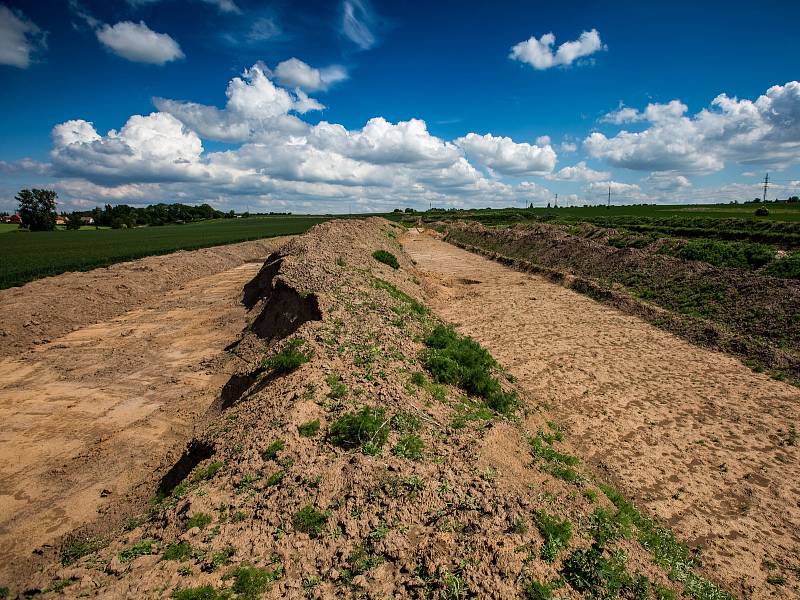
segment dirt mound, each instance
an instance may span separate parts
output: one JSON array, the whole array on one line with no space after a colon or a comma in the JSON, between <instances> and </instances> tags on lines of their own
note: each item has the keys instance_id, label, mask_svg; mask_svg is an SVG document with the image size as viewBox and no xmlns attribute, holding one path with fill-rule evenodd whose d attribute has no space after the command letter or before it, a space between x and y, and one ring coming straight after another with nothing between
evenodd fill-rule
<instances>
[{"instance_id":1,"label":"dirt mound","mask_svg":"<svg viewBox=\"0 0 800 600\"><path fill-rule=\"evenodd\" d=\"M689 551L609 488L602 494L538 402L519 389L521 406L508 418L454 385L488 360L480 349L450 333L428 338L438 321L421 302L421 285L411 261L397 241L402 229L378 218L364 222L338 221L320 225L279 249L245 291L253 324L263 319L277 288L291 290L293 299L315 299L320 318L301 319L302 305L293 300L278 307L297 328L273 330L264 338L250 326L232 349L243 363L229 389L225 411L202 432L168 473L150 513L106 539L65 543L62 562L14 588L57 589L68 597L283 598L393 598L538 597L559 584L561 598L579 598L583 592L667 595L686 586L728 597L694 571L697 561ZM481 388L511 399L514 383L495 367ZM642 540L655 537L673 554L657 566ZM372 258L377 249L397 255L398 270ZM450 384L436 383L423 366L433 364ZM437 353L443 339L460 344L453 354Z\"/></svg>"},{"instance_id":2,"label":"dirt mound","mask_svg":"<svg viewBox=\"0 0 800 600\"><path fill-rule=\"evenodd\" d=\"M268 239L150 257L83 272L67 273L34 281L20 287L0 290L0 356L12 356L39 344L45 343L76 328L120 315L192 280L233 268L246 262L261 261L282 239Z\"/></svg>"}]
</instances>

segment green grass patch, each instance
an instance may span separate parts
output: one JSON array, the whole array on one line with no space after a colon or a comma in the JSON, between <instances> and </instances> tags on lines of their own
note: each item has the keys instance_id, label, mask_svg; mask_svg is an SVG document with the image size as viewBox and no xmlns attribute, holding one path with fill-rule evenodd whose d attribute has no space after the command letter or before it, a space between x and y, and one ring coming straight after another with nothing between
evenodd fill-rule
<instances>
[{"instance_id":1,"label":"green grass patch","mask_svg":"<svg viewBox=\"0 0 800 600\"><path fill-rule=\"evenodd\" d=\"M342 379L340 374L334 372L329 374L326 378L326 382L329 387L328 397L337 400L342 399L346 397L348 390Z\"/></svg>"},{"instance_id":2,"label":"green grass patch","mask_svg":"<svg viewBox=\"0 0 800 600\"><path fill-rule=\"evenodd\" d=\"M397 456L408 459L418 461L423 459L424 444L420 437L415 434L409 434L401 437L391 452Z\"/></svg>"},{"instance_id":3,"label":"green grass patch","mask_svg":"<svg viewBox=\"0 0 800 600\"><path fill-rule=\"evenodd\" d=\"M562 439L560 431L556 433L546 433L540 430L536 435L529 438L532 453L535 459L539 460L543 463L542 467L544 471L558 478L571 483L577 482L580 478L578 472L573 468L579 464L577 457L560 452L551 445L557 440Z\"/></svg>"},{"instance_id":4,"label":"green grass patch","mask_svg":"<svg viewBox=\"0 0 800 600\"><path fill-rule=\"evenodd\" d=\"M543 544L540 551L540 557L547 562L552 562L556 559L559 552L567 546L572 536L572 526L568 519L560 520L542 510L536 513L535 518L535 522L538 529L544 540Z\"/></svg>"},{"instance_id":5,"label":"green grass patch","mask_svg":"<svg viewBox=\"0 0 800 600\"><path fill-rule=\"evenodd\" d=\"M81 558L98 550L102 546L98 540L87 538L85 539L74 539L67 543L62 549L60 555L60 561L63 566L67 566L72 564Z\"/></svg>"},{"instance_id":6,"label":"green grass patch","mask_svg":"<svg viewBox=\"0 0 800 600\"><path fill-rule=\"evenodd\" d=\"M110 229L93 230L40 232L12 231L0 237L0 289L20 285L32 280L69 271L83 271L124 261L182 250L188 250L277 236L303 233L312 226L328 219L320 217L305 217L284 216L216 220L177 225L114 230Z\"/></svg>"},{"instance_id":7,"label":"green grass patch","mask_svg":"<svg viewBox=\"0 0 800 600\"><path fill-rule=\"evenodd\" d=\"M387 265L394 269L398 269L400 265L395 255L387 251L383 250L377 250L372 253L372 257L379 262Z\"/></svg>"},{"instance_id":8,"label":"green grass patch","mask_svg":"<svg viewBox=\"0 0 800 600\"><path fill-rule=\"evenodd\" d=\"M282 566L278 565L275 569L270 570L245 564L238 567L224 577L224 579L233 578L232 590L237 595L236 597L242 600L257 600L268 590L271 584L282 576L283 570Z\"/></svg>"},{"instance_id":9,"label":"green grass patch","mask_svg":"<svg viewBox=\"0 0 800 600\"><path fill-rule=\"evenodd\" d=\"M282 451L285 447L285 443L281 440L278 439L270 443L270 445L260 454L264 460L276 460L280 451Z\"/></svg>"},{"instance_id":10,"label":"green grass patch","mask_svg":"<svg viewBox=\"0 0 800 600\"><path fill-rule=\"evenodd\" d=\"M119 560L124 563L133 560L138 557L152 554L153 546L153 540L143 540L122 551L118 555Z\"/></svg>"},{"instance_id":11,"label":"green grass patch","mask_svg":"<svg viewBox=\"0 0 800 600\"><path fill-rule=\"evenodd\" d=\"M309 362L312 356L311 353L305 353L299 349L303 345L303 340L299 338L294 338L279 352L267 358L263 361L262 366L273 374L279 375L289 373L295 370L305 363Z\"/></svg>"},{"instance_id":12,"label":"green grass patch","mask_svg":"<svg viewBox=\"0 0 800 600\"><path fill-rule=\"evenodd\" d=\"M192 478L194 482L199 482L211 479L223 466L223 462L215 461L204 467L200 467L196 469Z\"/></svg>"},{"instance_id":13,"label":"green grass patch","mask_svg":"<svg viewBox=\"0 0 800 600\"><path fill-rule=\"evenodd\" d=\"M216 590L213 586L209 585L195 587L182 589L174 591L171 597L175 600L230 600L230 595L226 592Z\"/></svg>"},{"instance_id":14,"label":"green grass patch","mask_svg":"<svg viewBox=\"0 0 800 600\"><path fill-rule=\"evenodd\" d=\"M331 424L328 434L328 439L335 445L347 449L361 448L371 454L375 448L379 449L386 443L389 432L389 422L385 415L384 409L364 406L360 411L347 413L343 415Z\"/></svg>"},{"instance_id":15,"label":"green grass patch","mask_svg":"<svg viewBox=\"0 0 800 600\"><path fill-rule=\"evenodd\" d=\"M191 544L185 541L169 544L163 552L162 557L165 560L181 561L182 562L192 558L194 554L194 550L191 545Z\"/></svg>"},{"instance_id":16,"label":"green grass patch","mask_svg":"<svg viewBox=\"0 0 800 600\"><path fill-rule=\"evenodd\" d=\"M312 437L316 436L320 429L320 423L319 419L315 419L302 424L297 427L299 435L303 437Z\"/></svg>"},{"instance_id":17,"label":"green grass patch","mask_svg":"<svg viewBox=\"0 0 800 600\"><path fill-rule=\"evenodd\" d=\"M331 513L329 511L321 512L312 505L309 504L298 511L293 517L292 524L296 530L307 534L313 538L317 537L323 532Z\"/></svg>"},{"instance_id":18,"label":"green grass patch","mask_svg":"<svg viewBox=\"0 0 800 600\"><path fill-rule=\"evenodd\" d=\"M212 516L206 513L201 512L197 512L190 518L186 521L185 525L185 529L188 530L197 527L203 529L209 525L213 520Z\"/></svg>"},{"instance_id":19,"label":"green grass patch","mask_svg":"<svg viewBox=\"0 0 800 600\"><path fill-rule=\"evenodd\" d=\"M423 353L422 362L435 381L439 383L457 386L469 394L482 398L488 407L501 414L510 415L519 404L515 392L503 392L499 380L492 374L497 365L491 354L473 339L459 334L451 327L439 324L433 330L424 340L427 349Z\"/></svg>"}]
</instances>

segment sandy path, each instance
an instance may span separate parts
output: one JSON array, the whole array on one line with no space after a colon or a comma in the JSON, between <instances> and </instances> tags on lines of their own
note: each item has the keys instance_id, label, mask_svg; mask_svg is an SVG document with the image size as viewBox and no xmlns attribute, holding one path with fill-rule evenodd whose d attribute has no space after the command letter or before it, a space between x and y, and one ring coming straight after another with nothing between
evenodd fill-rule
<instances>
[{"instance_id":1,"label":"sandy path","mask_svg":"<svg viewBox=\"0 0 800 600\"><path fill-rule=\"evenodd\" d=\"M23 559L44 544L50 544L61 535L113 512L114 503L133 496L153 495L153 477L170 449L179 450L192 432L193 424L209 409L228 377L213 358L221 356L226 345L235 339L245 324L245 310L239 301L243 285L258 271L261 263L250 263L193 280L151 299L149 303L111 319L83 327L22 354L0 360L0 574L0 582L11 582Z\"/></svg>"},{"instance_id":2,"label":"sandy path","mask_svg":"<svg viewBox=\"0 0 800 600\"><path fill-rule=\"evenodd\" d=\"M800 466L798 462L798 440L791 446L790 426L800 426L800 390L755 373L730 356L695 347L670 334L539 277L515 271L425 235L410 234L403 244L425 274L433 306L442 316L485 345L529 392L556 412L585 458L639 504L673 527L684 540L703 546L708 572L745 598L797 597L800 562ZM768 575L780 573L787 578L784 585L767 584Z\"/></svg>"}]
</instances>

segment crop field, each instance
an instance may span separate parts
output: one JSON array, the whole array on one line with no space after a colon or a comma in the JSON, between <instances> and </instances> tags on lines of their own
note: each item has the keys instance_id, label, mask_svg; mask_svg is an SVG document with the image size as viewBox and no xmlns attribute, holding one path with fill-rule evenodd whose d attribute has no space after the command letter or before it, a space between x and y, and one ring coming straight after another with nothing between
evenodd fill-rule
<instances>
[{"instance_id":1,"label":"crop field","mask_svg":"<svg viewBox=\"0 0 800 600\"><path fill-rule=\"evenodd\" d=\"M32 280L69 271L81 271L147 256L233 243L277 236L302 233L314 225L326 221L327 217L285 216L272 216L208 221L179 225L130 229L83 229L79 231L25 232L10 231L0 239L0 289L21 285Z\"/></svg>"}]
</instances>

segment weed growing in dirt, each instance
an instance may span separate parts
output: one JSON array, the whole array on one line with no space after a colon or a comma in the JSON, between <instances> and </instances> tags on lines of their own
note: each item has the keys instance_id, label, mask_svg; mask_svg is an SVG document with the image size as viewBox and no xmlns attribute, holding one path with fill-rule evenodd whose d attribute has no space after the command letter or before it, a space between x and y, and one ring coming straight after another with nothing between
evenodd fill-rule
<instances>
[{"instance_id":1,"label":"weed growing in dirt","mask_svg":"<svg viewBox=\"0 0 800 600\"><path fill-rule=\"evenodd\" d=\"M236 493L241 494L246 492L252 489L254 484L259 478L257 475L247 474L236 484Z\"/></svg>"},{"instance_id":2,"label":"weed growing in dirt","mask_svg":"<svg viewBox=\"0 0 800 600\"><path fill-rule=\"evenodd\" d=\"M223 466L222 462L217 461L211 463L204 468L200 467L195 470L193 477L193 482L199 482L207 480L213 477Z\"/></svg>"},{"instance_id":3,"label":"weed growing in dirt","mask_svg":"<svg viewBox=\"0 0 800 600\"><path fill-rule=\"evenodd\" d=\"M395 414L391 419L391 425L393 429L402 433L412 433L418 431L420 427L420 421L418 417L411 412L402 411Z\"/></svg>"},{"instance_id":4,"label":"weed growing in dirt","mask_svg":"<svg viewBox=\"0 0 800 600\"><path fill-rule=\"evenodd\" d=\"M540 533L544 539L544 543L540 551L540 557L547 562L553 562L556 558L561 549L565 548L571 539L572 533L572 528L571 524L567 519L561 520L548 514L541 510L536 513L535 522Z\"/></svg>"},{"instance_id":5,"label":"weed growing in dirt","mask_svg":"<svg viewBox=\"0 0 800 600\"><path fill-rule=\"evenodd\" d=\"M439 324L424 340L427 349L422 356L423 363L438 383L456 385L468 393L484 399L488 407L501 414L510 415L516 407L518 401L515 393L503 391L497 378L492 375L492 371L496 366L496 362L489 352L469 337L459 335L453 328Z\"/></svg>"},{"instance_id":6,"label":"weed growing in dirt","mask_svg":"<svg viewBox=\"0 0 800 600\"><path fill-rule=\"evenodd\" d=\"M553 596L553 586L549 584L536 581L531 581L526 587L524 591L527 600L552 600Z\"/></svg>"},{"instance_id":7,"label":"weed growing in dirt","mask_svg":"<svg viewBox=\"0 0 800 600\"><path fill-rule=\"evenodd\" d=\"M209 514L201 512L197 512L185 522L185 529L188 530L197 527L203 529L209 525L214 519Z\"/></svg>"},{"instance_id":8,"label":"weed growing in dirt","mask_svg":"<svg viewBox=\"0 0 800 600\"><path fill-rule=\"evenodd\" d=\"M9 597L10 593L10 592L9 588L5 587L0 587L0 599L4 599Z\"/></svg>"},{"instance_id":9,"label":"weed growing in dirt","mask_svg":"<svg viewBox=\"0 0 800 600\"><path fill-rule=\"evenodd\" d=\"M636 581L625 572L624 555L616 554L606 558L601 547L596 544L588 548L575 549L563 563L560 572L566 582L575 590L582 593L588 599L614 598L619 596L621 591L635 591L628 589L636 586ZM630 594L635 598L650 598L648 581L645 585L644 595L638 594Z\"/></svg>"},{"instance_id":10,"label":"weed growing in dirt","mask_svg":"<svg viewBox=\"0 0 800 600\"><path fill-rule=\"evenodd\" d=\"M534 436L530 436L529 441L532 453L535 458L544 462L543 469L555 477L570 482L577 482L580 476L574 468L580 461L574 456L562 453L555 449L551 444L559 438L553 434L545 433L541 430Z\"/></svg>"},{"instance_id":11,"label":"weed growing in dirt","mask_svg":"<svg viewBox=\"0 0 800 600\"><path fill-rule=\"evenodd\" d=\"M439 585L441 592L441 598L444 600L459 600L467 596L467 587L465 582L461 576L457 573L452 573L448 571L444 571L441 575Z\"/></svg>"},{"instance_id":12,"label":"weed growing in dirt","mask_svg":"<svg viewBox=\"0 0 800 600\"><path fill-rule=\"evenodd\" d=\"M345 583L350 583L353 578L366 572L376 567L382 563L384 559L371 551L363 545L358 545L350 554L347 560L348 564L348 568L342 571L341 578Z\"/></svg>"},{"instance_id":13,"label":"weed growing in dirt","mask_svg":"<svg viewBox=\"0 0 800 600\"><path fill-rule=\"evenodd\" d=\"M526 520L522 517L518 517L513 520L509 529L510 532L515 534L522 535L528 532L528 524Z\"/></svg>"},{"instance_id":14,"label":"weed growing in dirt","mask_svg":"<svg viewBox=\"0 0 800 600\"><path fill-rule=\"evenodd\" d=\"M414 434L408 434L400 438L398 442L392 450L395 455L404 458L417 461L422 460L423 456L424 444L420 437Z\"/></svg>"},{"instance_id":15,"label":"weed growing in dirt","mask_svg":"<svg viewBox=\"0 0 800 600\"><path fill-rule=\"evenodd\" d=\"M261 454L262 458L265 460L276 460L279 452L285 448L285 443L279 439L272 442Z\"/></svg>"},{"instance_id":16,"label":"weed growing in dirt","mask_svg":"<svg viewBox=\"0 0 800 600\"><path fill-rule=\"evenodd\" d=\"M661 527L653 520L644 516L623 496L612 488L602 484L598 486L619 511L614 518L621 523L630 523L636 527L636 536L640 544L651 553L654 563L669 570L670 579L683 584L685 594L697 600L734 600L732 596L711 582L695 573L694 569L700 566L699 556L692 552L675 538L671 530Z\"/></svg>"},{"instance_id":17,"label":"weed growing in dirt","mask_svg":"<svg viewBox=\"0 0 800 600\"><path fill-rule=\"evenodd\" d=\"M459 403L455 405L455 409L456 413L453 419L452 427L456 429L464 428L469 421L480 421L491 420L496 414L484 404L473 400L465 396L460 399Z\"/></svg>"},{"instance_id":18,"label":"weed growing in dirt","mask_svg":"<svg viewBox=\"0 0 800 600\"><path fill-rule=\"evenodd\" d=\"M597 508L592 514L589 519L588 533L598 545L603 546L620 538L625 538L629 537L631 533L630 528L631 522L624 516L619 513L613 514L609 511L603 508Z\"/></svg>"},{"instance_id":19,"label":"weed growing in dirt","mask_svg":"<svg viewBox=\"0 0 800 600\"><path fill-rule=\"evenodd\" d=\"M309 504L302 508L294 515L292 523L295 529L301 532L307 533L312 538L317 537L321 534L325 527L330 516L330 511L323 512L318 510L312 505Z\"/></svg>"},{"instance_id":20,"label":"weed growing in dirt","mask_svg":"<svg viewBox=\"0 0 800 600\"><path fill-rule=\"evenodd\" d=\"M347 394L347 386L344 384L340 375L336 372L329 374L326 378L326 382L329 387L328 397L337 400L344 398Z\"/></svg>"},{"instance_id":21,"label":"weed growing in dirt","mask_svg":"<svg viewBox=\"0 0 800 600\"><path fill-rule=\"evenodd\" d=\"M164 560L185 561L193 556L193 547L187 542L184 541L173 543L166 547L163 553L162 557Z\"/></svg>"},{"instance_id":22,"label":"weed growing in dirt","mask_svg":"<svg viewBox=\"0 0 800 600\"><path fill-rule=\"evenodd\" d=\"M298 426L298 432L300 436L305 437L314 437L319 431L320 427L320 423L319 419L306 422Z\"/></svg>"},{"instance_id":23,"label":"weed growing in dirt","mask_svg":"<svg viewBox=\"0 0 800 600\"><path fill-rule=\"evenodd\" d=\"M215 588L210 585L206 585L192 588L187 588L173 592L172 597L175 600L228 600L230 596L226 593L222 592L218 592Z\"/></svg>"},{"instance_id":24,"label":"weed growing in dirt","mask_svg":"<svg viewBox=\"0 0 800 600\"><path fill-rule=\"evenodd\" d=\"M141 556L152 554L153 544L152 540L143 540L120 552L118 555L119 560L124 563L132 560Z\"/></svg>"},{"instance_id":25,"label":"weed growing in dirt","mask_svg":"<svg viewBox=\"0 0 800 600\"><path fill-rule=\"evenodd\" d=\"M395 306L394 310L399 316L403 317L409 315L420 317L428 314L429 310L426 306L419 302L390 283L384 280L377 278L373 278L373 286L377 289L385 290L393 299L399 302L399 306Z\"/></svg>"},{"instance_id":26,"label":"weed growing in dirt","mask_svg":"<svg viewBox=\"0 0 800 600\"><path fill-rule=\"evenodd\" d=\"M285 475L285 470L278 470L269 476L266 481L266 486L270 487L277 486L283 479Z\"/></svg>"},{"instance_id":27,"label":"weed growing in dirt","mask_svg":"<svg viewBox=\"0 0 800 600\"><path fill-rule=\"evenodd\" d=\"M261 366L275 374L285 374L293 371L311 360L311 354L302 352L299 348L303 345L303 340L299 338L294 338L285 348L276 354L264 360Z\"/></svg>"},{"instance_id":28,"label":"weed growing in dirt","mask_svg":"<svg viewBox=\"0 0 800 600\"><path fill-rule=\"evenodd\" d=\"M269 588L270 584L278 579L282 576L283 569L280 564L273 571L245 564L238 567L230 573L226 575L223 579L233 578L234 582L232 588L239 598L243 600L257 600Z\"/></svg>"},{"instance_id":29,"label":"weed growing in dirt","mask_svg":"<svg viewBox=\"0 0 800 600\"><path fill-rule=\"evenodd\" d=\"M389 266L394 269L398 269L400 265L395 255L391 253L384 250L377 250L372 253L373 258L380 262Z\"/></svg>"},{"instance_id":30,"label":"weed growing in dirt","mask_svg":"<svg viewBox=\"0 0 800 600\"><path fill-rule=\"evenodd\" d=\"M73 580L69 579L57 579L45 589L44 588L43 593L62 593L64 589L73 583Z\"/></svg>"},{"instance_id":31,"label":"weed growing in dirt","mask_svg":"<svg viewBox=\"0 0 800 600\"><path fill-rule=\"evenodd\" d=\"M228 546L213 554L211 560L212 570L224 565L228 564L230 560L235 554L235 550L232 546Z\"/></svg>"},{"instance_id":32,"label":"weed growing in dirt","mask_svg":"<svg viewBox=\"0 0 800 600\"><path fill-rule=\"evenodd\" d=\"M72 564L81 558L99 549L101 545L99 541L88 538L84 539L78 539L72 540L66 545L62 549L60 557L61 564L65 566Z\"/></svg>"},{"instance_id":33,"label":"weed growing in dirt","mask_svg":"<svg viewBox=\"0 0 800 600\"><path fill-rule=\"evenodd\" d=\"M365 406L358 412L344 414L331 424L328 435L329 439L334 445L347 449L351 449L360 447L367 453L372 453L374 449L380 450L387 440L389 431L384 409L380 408L375 409Z\"/></svg>"}]
</instances>

